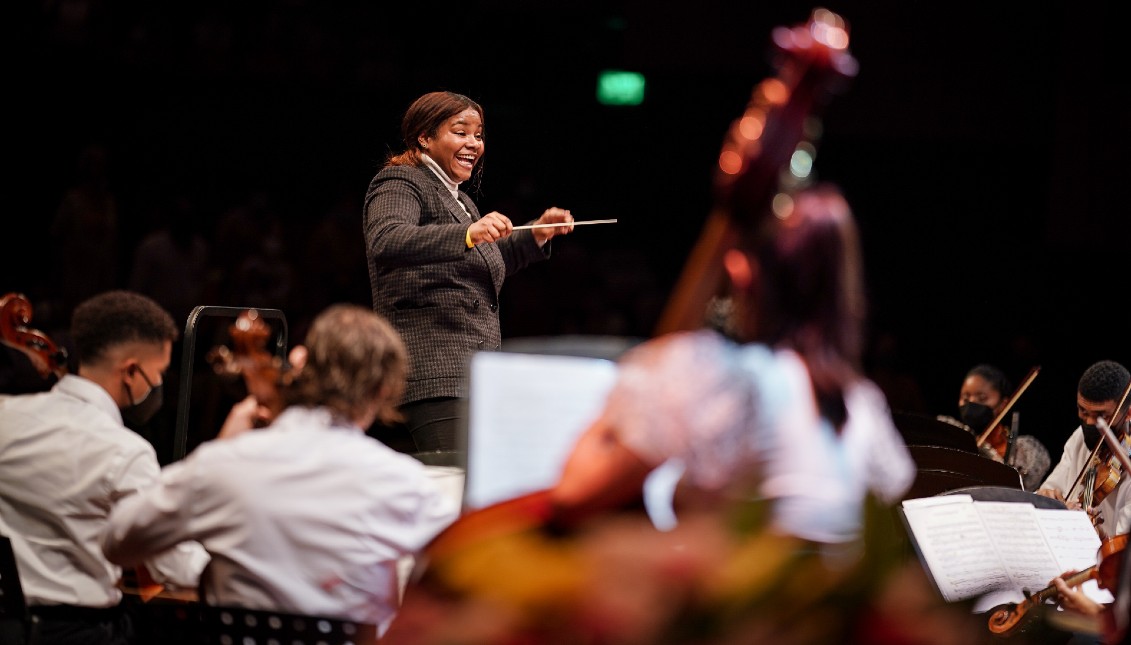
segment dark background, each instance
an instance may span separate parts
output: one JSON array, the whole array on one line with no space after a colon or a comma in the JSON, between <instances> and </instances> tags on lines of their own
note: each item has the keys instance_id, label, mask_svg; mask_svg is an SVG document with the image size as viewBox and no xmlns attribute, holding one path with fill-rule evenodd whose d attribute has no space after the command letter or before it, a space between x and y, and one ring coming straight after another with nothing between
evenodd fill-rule
<instances>
[{"instance_id":1,"label":"dark background","mask_svg":"<svg viewBox=\"0 0 1131 645\"><path fill-rule=\"evenodd\" d=\"M107 154L108 186L118 203L114 245L93 245L98 265L111 268L113 286L128 286L134 249L180 198L187 199L194 228L212 247L210 278L200 304L277 307L285 311L296 342L313 313L333 300L370 301L361 232L361 197L388 151L399 150L399 120L409 103L423 92L446 88L469 95L485 107L489 146L478 206L525 222L552 205L570 208L578 219L618 218L619 224L583 228L555 242L554 259L509 279L502 298L505 336L612 335L647 337L711 205L712 168L727 127L744 107L755 84L774 72L768 53L772 27L804 22L814 5L796 2L573 2L539 9L514 0L415 3L286 1L161 3L73 0L38 3L19 29L7 94L12 177L0 290L24 292L34 302L37 327L64 334L71 305L61 294L77 287L51 224L64 194L75 182L81 152L94 144ZM1126 204L1128 124L1125 34L1102 2L962 3L905 1L824 3L848 20L860 74L827 107L815 171L845 191L863 227L872 316L868 369L887 388L893 407L916 412L953 413L964 372L977 362L996 362L1017 382L1036 364L1043 371L1014 409L1022 413L1021 431L1044 439L1055 459L1075 421L1075 382L1088 364L1106 357L1131 365L1126 320L1115 313L1127 301L1129 228ZM247 248L219 238L223 222L237 212L254 212L253 222L281 224L273 249L290 285L266 294L235 291L230 266ZM639 71L647 77L646 100L638 107L603 107L595 101L596 75L606 67Z\"/></svg>"}]
</instances>

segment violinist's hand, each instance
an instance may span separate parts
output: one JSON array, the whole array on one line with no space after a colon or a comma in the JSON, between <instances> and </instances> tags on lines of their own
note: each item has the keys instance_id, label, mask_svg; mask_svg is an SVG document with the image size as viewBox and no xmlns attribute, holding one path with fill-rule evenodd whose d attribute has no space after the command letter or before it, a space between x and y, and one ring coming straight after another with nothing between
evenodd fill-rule
<instances>
[{"instance_id":1,"label":"violinist's hand","mask_svg":"<svg viewBox=\"0 0 1131 645\"><path fill-rule=\"evenodd\" d=\"M493 211L483 216L469 227L470 237L473 244L487 243L496 241L511 235L513 226L511 220L503 214Z\"/></svg>"},{"instance_id":2,"label":"violinist's hand","mask_svg":"<svg viewBox=\"0 0 1131 645\"><path fill-rule=\"evenodd\" d=\"M540 218L532 224L550 224L563 223L563 226L550 227L531 230L540 247L555 236L567 234L573 231L574 227L572 223L574 219L569 210L552 207L545 211Z\"/></svg>"},{"instance_id":3,"label":"violinist's hand","mask_svg":"<svg viewBox=\"0 0 1131 645\"><path fill-rule=\"evenodd\" d=\"M1060 604L1064 609L1073 611L1088 616L1098 616L1104 609L1103 605L1095 601L1082 592L1079 587L1071 587L1063 580L1077 572L1070 569L1051 581L1051 585L1055 586L1060 598Z\"/></svg>"},{"instance_id":4,"label":"violinist's hand","mask_svg":"<svg viewBox=\"0 0 1131 645\"><path fill-rule=\"evenodd\" d=\"M248 395L233 406L225 420L217 436L220 440L231 438L254 428L261 427L270 421L270 414L266 407L260 405L258 401L254 396Z\"/></svg>"}]
</instances>

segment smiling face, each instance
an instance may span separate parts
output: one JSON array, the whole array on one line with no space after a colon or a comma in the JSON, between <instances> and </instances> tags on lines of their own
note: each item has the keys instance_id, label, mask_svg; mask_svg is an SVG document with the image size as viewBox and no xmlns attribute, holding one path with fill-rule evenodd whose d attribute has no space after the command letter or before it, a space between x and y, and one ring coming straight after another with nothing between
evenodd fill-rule
<instances>
[{"instance_id":1,"label":"smiling face","mask_svg":"<svg viewBox=\"0 0 1131 645\"><path fill-rule=\"evenodd\" d=\"M426 152L454 182L464 182L471 178L472 172L485 150L483 122L480 113L472 108L468 108L444 121L437 129L435 134L422 136L419 141Z\"/></svg>"}]
</instances>

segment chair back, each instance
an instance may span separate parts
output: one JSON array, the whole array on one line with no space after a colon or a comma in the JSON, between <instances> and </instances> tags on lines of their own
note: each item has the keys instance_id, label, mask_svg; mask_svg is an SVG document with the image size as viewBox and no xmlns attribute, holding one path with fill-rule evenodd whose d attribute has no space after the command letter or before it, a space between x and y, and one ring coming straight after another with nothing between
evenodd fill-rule
<instances>
[{"instance_id":1,"label":"chair back","mask_svg":"<svg viewBox=\"0 0 1131 645\"><path fill-rule=\"evenodd\" d=\"M203 611L203 628L207 642L213 645L251 643L269 643L274 642L290 645L374 645L377 641L377 626L338 618L323 617L229 606L204 606Z\"/></svg>"}]
</instances>

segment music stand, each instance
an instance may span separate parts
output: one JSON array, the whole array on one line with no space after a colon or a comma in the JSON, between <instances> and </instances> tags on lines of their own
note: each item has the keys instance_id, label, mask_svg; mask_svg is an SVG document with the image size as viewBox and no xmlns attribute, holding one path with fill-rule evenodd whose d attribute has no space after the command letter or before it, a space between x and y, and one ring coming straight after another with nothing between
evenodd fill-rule
<instances>
[{"instance_id":1,"label":"music stand","mask_svg":"<svg viewBox=\"0 0 1131 645\"><path fill-rule=\"evenodd\" d=\"M274 354L285 361L288 341L288 328L285 316L281 310L254 307L196 306L189 315L185 326L180 377L180 385L173 451L173 461L182 459L189 452L188 441L189 437L188 426L192 402L193 373L197 362L207 366L207 354L212 345L198 357L196 351L197 339L203 333L216 344L230 343L229 325L243 313L253 309L270 325L273 333ZM204 439L213 437L218 433L219 423L209 434L198 433L193 448Z\"/></svg>"},{"instance_id":2,"label":"music stand","mask_svg":"<svg viewBox=\"0 0 1131 645\"><path fill-rule=\"evenodd\" d=\"M916 479L903 499L914 499L933 496L952 490L974 486L996 486L1024 491L1021 476L1016 469L987 457L957 449L937 446L914 446L908 446L909 452L917 467Z\"/></svg>"},{"instance_id":3,"label":"music stand","mask_svg":"<svg viewBox=\"0 0 1131 645\"><path fill-rule=\"evenodd\" d=\"M1067 508L1064 503L1056 499L1043 496L1033 492L1006 487L996 486L972 486L945 491L941 494L947 495L966 494L976 501L989 501L1008 502L1029 503L1038 508L1063 510Z\"/></svg>"},{"instance_id":4,"label":"music stand","mask_svg":"<svg viewBox=\"0 0 1131 645\"><path fill-rule=\"evenodd\" d=\"M920 414L892 411L892 419L907 445L939 446L961 450L972 453L978 453L977 440L974 435L964 429L936 418Z\"/></svg>"}]
</instances>

